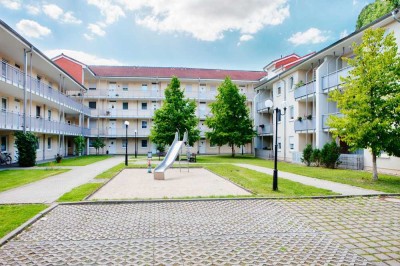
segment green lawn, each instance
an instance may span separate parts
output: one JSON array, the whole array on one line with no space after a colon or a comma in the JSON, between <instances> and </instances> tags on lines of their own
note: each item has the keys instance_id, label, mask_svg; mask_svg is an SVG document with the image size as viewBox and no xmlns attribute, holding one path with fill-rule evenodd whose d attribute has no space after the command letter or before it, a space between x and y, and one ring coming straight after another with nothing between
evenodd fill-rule
<instances>
[{"instance_id":1,"label":"green lawn","mask_svg":"<svg viewBox=\"0 0 400 266\"><path fill-rule=\"evenodd\" d=\"M95 191L103 185L103 183L89 183L82 185L75 188L61 196L57 201L60 202L74 202L83 200L86 197Z\"/></svg>"},{"instance_id":2,"label":"green lawn","mask_svg":"<svg viewBox=\"0 0 400 266\"><path fill-rule=\"evenodd\" d=\"M58 174L68 171L70 169L48 169L44 170L40 169L34 169L32 170L8 170L0 171L0 192L7 190L27 184L36 181Z\"/></svg>"},{"instance_id":3,"label":"green lawn","mask_svg":"<svg viewBox=\"0 0 400 266\"><path fill-rule=\"evenodd\" d=\"M123 163L121 163L111 168L96 176L95 178L100 179L108 179L112 178L125 168L125 164Z\"/></svg>"},{"instance_id":4,"label":"green lawn","mask_svg":"<svg viewBox=\"0 0 400 266\"><path fill-rule=\"evenodd\" d=\"M0 238L4 236L40 212L49 206L42 204L28 204L26 205L0 205Z\"/></svg>"},{"instance_id":5,"label":"green lawn","mask_svg":"<svg viewBox=\"0 0 400 266\"><path fill-rule=\"evenodd\" d=\"M372 181L372 173L365 171L350 170L342 169L331 169L320 167L308 167L304 165L288 163L286 162L278 162L278 170L320 179L361 187L363 188L381 191L389 193L400 193L400 176L389 175L383 174L379 174L379 180L376 182ZM273 160L266 160L257 158L250 156L244 156L238 155L234 158L227 155L221 156L198 156L197 162L202 163L245 163L264 167L273 168L274 164Z\"/></svg>"},{"instance_id":6,"label":"green lawn","mask_svg":"<svg viewBox=\"0 0 400 266\"><path fill-rule=\"evenodd\" d=\"M255 196L278 197L304 196L338 195L331 191L301 184L299 183L284 179L279 179L278 191L272 191L272 176L268 175L252 170L227 164L213 165L209 165L205 165L205 168L219 175L224 177L241 186L252 191L252 192L256 194Z\"/></svg>"},{"instance_id":7,"label":"green lawn","mask_svg":"<svg viewBox=\"0 0 400 266\"><path fill-rule=\"evenodd\" d=\"M104 160L111 157L110 155L88 155L84 156L69 158L63 158L61 162L60 163L50 162L45 163L41 164L38 164L38 166L85 166L99 161Z\"/></svg>"}]
</instances>

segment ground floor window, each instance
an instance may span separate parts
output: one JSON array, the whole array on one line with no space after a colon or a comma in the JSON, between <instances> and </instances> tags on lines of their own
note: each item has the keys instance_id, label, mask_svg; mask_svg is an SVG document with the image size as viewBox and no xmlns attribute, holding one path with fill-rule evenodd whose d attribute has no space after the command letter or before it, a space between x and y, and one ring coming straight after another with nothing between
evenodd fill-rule
<instances>
[{"instance_id":1,"label":"ground floor window","mask_svg":"<svg viewBox=\"0 0 400 266\"><path fill-rule=\"evenodd\" d=\"M289 136L289 144L290 150L294 150L294 136Z\"/></svg>"},{"instance_id":2,"label":"ground floor window","mask_svg":"<svg viewBox=\"0 0 400 266\"><path fill-rule=\"evenodd\" d=\"M6 151L7 151L7 136L1 136L0 138L1 152Z\"/></svg>"},{"instance_id":3,"label":"ground floor window","mask_svg":"<svg viewBox=\"0 0 400 266\"><path fill-rule=\"evenodd\" d=\"M122 140L122 147L125 148L126 148L127 143L126 140Z\"/></svg>"},{"instance_id":4,"label":"ground floor window","mask_svg":"<svg viewBox=\"0 0 400 266\"><path fill-rule=\"evenodd\" d=\"M141 147L145 148L148 147L148 141L146 140L141 140Z\"/></svg>"},{"instance_id":5,"label":"ground floor window","mask_svg":"<svg viewBox=\"0 0 400 266\"><path fill-rule=\"evenodd\" d=\"M52 138L50 137L48 137L47 142L47 149L49 149L49 151L52 147Z\"/></svg>"},{"instance_id":6,"label":"ground floor window","mask_svg":"<svg viewBox=\"0 0 400 266\"><path fill-rule=\"evenodd\" d=\"M279 136L277 141L278 151L282 150L281 149L281 139Z\"/></svg>"}]
</instances>

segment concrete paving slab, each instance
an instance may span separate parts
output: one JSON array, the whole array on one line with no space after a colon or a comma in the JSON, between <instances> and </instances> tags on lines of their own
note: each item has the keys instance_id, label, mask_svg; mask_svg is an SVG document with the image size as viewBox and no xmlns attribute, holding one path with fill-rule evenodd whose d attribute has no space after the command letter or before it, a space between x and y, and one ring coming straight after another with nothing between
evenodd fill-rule
<instances>
[{"instance_id":1,"label":"concrete paving slab","mask_svg":"<svg viewBox=\"0 0 400 266\"><path fill-rule=\"evenodd\" d=\"M155 180L152 172L147 174L147 169L125 169L112 180L90 197L91 200L108 199L134 199L138 198L142 199L155 198L197 197L198 196L207 197L209 196L248 195L252 194L227 180L203 168L191 168L188 173L187 169L178 170L180 169L169 169L165 172L166 180Z\"/></svg>"}]
</instances>

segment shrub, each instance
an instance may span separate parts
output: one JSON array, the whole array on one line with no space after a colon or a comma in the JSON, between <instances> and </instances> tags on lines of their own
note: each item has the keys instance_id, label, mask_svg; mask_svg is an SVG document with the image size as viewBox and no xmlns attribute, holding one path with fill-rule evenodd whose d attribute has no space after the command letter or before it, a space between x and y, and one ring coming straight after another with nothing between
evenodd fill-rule
<instances>
[{"instance_id":1,"label":"shrub","mask_svg":"<svg viewBox=\"0 0 400 266\"><path fill-rule=\"evenodd\" d=\"M104 143L103 139L102 139L98 137L93 141L93 143L92 144L95 149L96 149L96 153L97 155L99 154L99 150L100 148L104 148L105 147L105 143Z\"/></svg>"},{"instance_id":2,"label":"shrub","mask_svg":"<svg viewBox=\"0 0 400 266\"><path fill-rule=\"evenodd\" d=\"M83 150L85 146L85 140L83 136L81 135L82 136L78 136L74 138L74 142L76 146L76 152L78 156L82 155Z\"/></svg>"},{"instance_id":3,"label":"shrub","mask_svg":"<svg viewBox=\"0 0 400 266\"><path fill-rule=\"evenodd\" d=\"M330 143L326 143L323 147L321 151L321 162L325 167L330 168L334 168L341 163L338 159L339 159L340 153L340 147L336 144L335 140Z\"/></svg>"},{"instance_id":4,"label":"shrub","mask_svg":"<svg viewBox=\"0 0 400 266\"><path fill-rule=\"evenodd\" d=\"M309 143L303 151L303 158L302 156L301 161L307 165L308 166L310 166L312 161L311 162L311 158L313 151L313 149L311 145Z\"/></svg>"},{"instance_id":5,"label":"shrub","mask_svg":"<svg viewBox=\"0 0 400 266\"><path fill-rule=\"evenodd\" d=\"M311 156L311 162L315 163L316 166L320 166L321 162L321 150L317 149L319 148L314 148L316 149L313 149Z\"/></svg>"},{"instance_id":6,"label":"shrub","mask_svg":"<svg viewBox=\"0 0 400 266\"><path fill-rule=\"evenodd\" d=\"M21 131L16 131L14 134L16 139L15 142L15 146L17 149L18 158L18 162L19 166L24 167L30 167L35 165L36 161L36 151L38 138L31 132L27 132L25 133Z\"/></svg>"}]
</instances>

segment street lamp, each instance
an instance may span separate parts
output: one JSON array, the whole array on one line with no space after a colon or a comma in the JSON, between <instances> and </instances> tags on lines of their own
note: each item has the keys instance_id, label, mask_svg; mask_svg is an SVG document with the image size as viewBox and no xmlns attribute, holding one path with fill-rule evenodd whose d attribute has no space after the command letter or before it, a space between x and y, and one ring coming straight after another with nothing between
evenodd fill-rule
<instances>
[{"instance_id":1,"label":"street lamp","mask_svg":"<svg viewBox=\"0 0 400 266\"><path fill-rule=\"evenodd\" d=\"M277 106L274 110L276 115L276 121L275 140L274 161L273 180L273 189L274 191L278 190L278 172L277 166L278 146L278 119L280 115L285 115L285 113L282 114L280 109ZM269 99L265 101L265 106L266 106L268 110L268 114L271 108L273 108L273 104L272 100ZM284 101L283 100L282 105L284 112L286 111L286 102Z\"/></svg>"},{"instance_id":2,"label":"street lamp","mask_svg":"<svg viewBox=\"0 0 400 266\"><path fill-rule=\"evenodd\" d=\"M134 131L135 141L135 158L137 158L137 137L136 139L137 134L137 130Z\"/></svg>"},{"instance_id":3,"label":"street lamp","mask_svg":"<svg viewBox=\"0 0 400 266\"><path fill-rule=\"evenodd\" d=\"M125 164L127 167L128 163L128 131L129 121L125 121L124 123L126 128L126 140L125 138L126 144L125 159Z\"/></svg>"}]
</instances>

